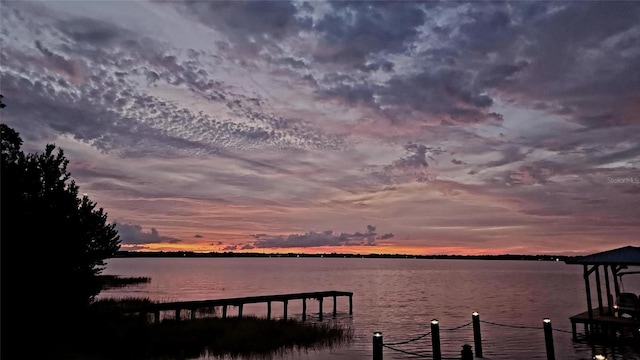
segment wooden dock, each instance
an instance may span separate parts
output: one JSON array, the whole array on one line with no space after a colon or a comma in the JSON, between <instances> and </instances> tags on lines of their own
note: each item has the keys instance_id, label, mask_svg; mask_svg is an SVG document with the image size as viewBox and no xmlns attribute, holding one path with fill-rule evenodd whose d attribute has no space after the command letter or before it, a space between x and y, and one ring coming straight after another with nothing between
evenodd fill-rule
<instances>
[{"instance_id":1,"label":"wooden dock","mask_svg":"<svg viewBox=\"0 0 640 360\"><path fill-rule=\"evenodd\" d=\"M577 340L577 324L583 324L586 336L593 335L612 335L617 332L629 334L632 336L638 336L640 329L640 319L635 319L623 317L618 317L611 314L604 314L600 315L598 309L592 309L592 319L589 318L589 311L584 312L570 317L573 339Z\"/></svg>"},{"instance_id":2,"label":"wooden dock","mask_svg":"<svg viewBox=\"0 0 640 360\"><path fill-rule=\"evenodd\" d=\"M222 307L222 317L227 318L227 308L235 305L238 309L238 317L242 317L243 313L243 305L248 304L263 303L267 303L267 319L271 318L271 302L283 302L283 317L287 319L288 302L292 300L302 300L302 319L306 321L307 309L307 300L312 299L317 300L319 305L319 319L322 320L323 316L323 302L324 298L333 298L333 316L337 315L337 297L349 297L349 314L353 314L353 293L342 291L322 291L320 292L293 293L287 294L269 295L246 297L190 301L155 303L131 309L126 309L125 313L153 314L156 323L160 323L160 313L164 311L174 311L176 320L180 320L180 315L182 310L186 310L190 311L191 319L195 319L198 310L209 310L218 307Z\"/></svg>"}]
</instances>

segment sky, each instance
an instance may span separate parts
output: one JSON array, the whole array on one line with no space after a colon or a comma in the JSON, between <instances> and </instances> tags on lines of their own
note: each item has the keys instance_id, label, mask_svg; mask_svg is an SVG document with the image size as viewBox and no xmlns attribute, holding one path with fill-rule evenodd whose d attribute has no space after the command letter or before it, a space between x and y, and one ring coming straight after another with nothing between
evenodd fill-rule
<instances>
[{"instance_id":1,"label":"sky","mask_svg":"<svg viewBox=\"0 0 640 360\"><path fill-rule=\"evenodd\" d=\"M106 1L0 1L0 91L4 95L1 121L19 132L27 152L42 152L46 144L56 144L70 161L69 170L81 191L103 208L120 233L121 250L160 251L451 254L541 254L580 255L640 243L640 1L508 1L504 2L412 1Z\"/></svg>"}]
</instances>

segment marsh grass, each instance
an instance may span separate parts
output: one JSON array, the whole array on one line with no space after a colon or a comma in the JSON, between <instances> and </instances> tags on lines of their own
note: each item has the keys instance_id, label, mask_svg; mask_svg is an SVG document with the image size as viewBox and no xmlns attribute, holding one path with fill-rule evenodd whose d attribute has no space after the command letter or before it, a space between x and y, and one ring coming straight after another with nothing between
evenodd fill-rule
<instances>
[{"instance_id":1,"label":"marsh grass","mask_svg":"<svg viewBox=\"0 0 640 360\"><path fill-rule=\"evenodd\" d=\"M138 284L145 283L149 283L152 279L148 277L123 277L115 275L99 275L98 278L101 284L103 290L114 288L119 288Z\"/></svg>"},{"instance_id":2,"label":"marsh grass","mask_svg":"<svg viewBox=\"0 0 640 360\"><path fill-rule=\"evenodd\" d=\"M251 316L222 318L216 317L209 317L186 320L165 319L157 325L144 316L123 314L122 309L133 308L152 302L148 299L142 298L101 299L93 303L86 319L85 330L76 336L74 354L65 356L69 359L191 359L203 356L252 359L268 359L274 355L292 351L305 351L331 347L350 342L353 337L353 331L348 327L331 323L308 323L292 319L268 319Z\"/></svg>"}]
</instances>

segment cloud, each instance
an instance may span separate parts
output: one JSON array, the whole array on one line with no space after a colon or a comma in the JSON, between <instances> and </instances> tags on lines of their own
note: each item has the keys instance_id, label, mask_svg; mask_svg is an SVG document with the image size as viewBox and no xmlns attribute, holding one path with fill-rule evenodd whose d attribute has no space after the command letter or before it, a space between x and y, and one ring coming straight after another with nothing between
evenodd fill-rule
<instances>
[{"instance_id":1,"label":"cloud","mask_svg":"<svg viewBox=\"0 0 640 360\"><path fill-rule=\"evenodd\" d=\"M367 229L365 233L357 232L352 234L346 233L335 234L330 230L322 232L316 232L312 231L304 234L276 235L274 236L262 234L253 235L257 240L252 244L253 248L281 248L304 247L339 246L354 245L375 245L376 235L376 227L371 225L367 225Z\"/></svg>"},{"instance_id":2,"label":"cloud","mask_svg":"<svg viewBox=\"0 0 640 360\"><path fill-rule=\"evenodd\" d=\"M129 224L116 222L116 228L123 244L133 244L138 245L142 244L163 243L169 243L173 244L181 242L181 240L171 237L161 236L155 228L151 228L148 232L143 231L142 226L133 224Z\"/></svg>"}]
</instances>

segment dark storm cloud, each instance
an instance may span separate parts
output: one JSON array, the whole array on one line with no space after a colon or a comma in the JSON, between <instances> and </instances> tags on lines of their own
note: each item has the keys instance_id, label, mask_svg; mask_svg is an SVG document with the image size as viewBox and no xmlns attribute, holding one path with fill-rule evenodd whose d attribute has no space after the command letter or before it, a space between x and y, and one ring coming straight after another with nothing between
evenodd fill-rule
<instances>
[{"instance_id":1,"label":"dark storm cloud","mask_svg":"<svg viewBox=\"0 0 640 360\"><path fill-rule=\"evenodd\" d=\"M137 244L164 243L179 243L181 240L174 238L163 236L161 236L155 228L152 228L146 233L140 225L121 223L116 222L116 230L117 228L121 240L123 244Z\"/></svg>"},{"instance_id":2,"label":"dark storm cloud","mask_svg":"<svg viewBox=\"0 0 640 360\"><path fill-rule=\"evenodd\" d=\"M117 42L124 37L132 37L132 33L109 23L89 18L77 18L59 21L56 28L64 34L71 40L76 43L85 43L94 46L102 46L111 45Z\"/></svg>"},{"instance_id":3,"label":"dark storm cloud","mask_svg":"<svg viewBox=\"0 0 640 360\"><path fill-rule=\"evenodd\" d=\"M300 247L340 246L349 245L375 245L377 235L375 226L367 225L367 229L365 233L357 232L352 234L346 233L337 234L330 230L322 232L316 232L312 231L304 234L279 235L273 236L262 234L253 235L257 240L252 244L256 248L277 248ZM388 233L383 236L389 236Z\"/></svg>"},{"instance_id":4,"label":"dark storm cloud","mask_svg":"<svg viewBox=\"0 0 640 360\"><path fill-rule=\"evenodd\" d=\"M366 64L370 56L379 54L404 53L412 50L412 46L419 34L418 28L425 22L425 14L418 3L410 2L346 2L339 1L330 3L334 11L326 13L314 26L314 30L319 32L323 38L321 45L329 50L314 54L315 59L321 62L340 63L356 68L367 69ZM391 65L386 66L390 71Z\"/></svg>"},{"instance_id":5,"label":"dark storm cloud","mask_svg":"<svg viewBox=\"0 0 640 360\"><path fill-rule=\"evenodd\" d=\"M272 51L278 52L278 42L287 36L296 35L299 30L308 26L309 19L295 16L297 12L296 6L292 2L286 1L187 1L181 2L177 1L168 3L181 11L188 16L195 19L204 25L215 29L225 34L231 42L243 52L256 55L263 48L268 48Z\"/></svg>"},{"instance_id":6,"label":"dark storm cloud","mask_svg":"<svg viewBox=\"0 0 640 360\"><path fill-rule=\"evenodd\" d=\"M387 185L408 182L429 182L435 180L435 176L430 172L428 159L436 161L436 157L444 152L441 148L428 146L409 142L403 146L406 155L388 165L380 166L369 166L365 170L371 178L383 184Z\"/></svg>"}]
</instances>

